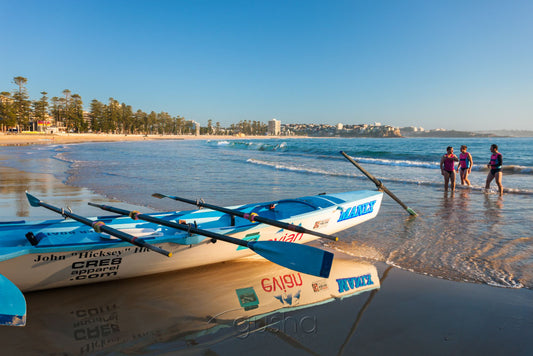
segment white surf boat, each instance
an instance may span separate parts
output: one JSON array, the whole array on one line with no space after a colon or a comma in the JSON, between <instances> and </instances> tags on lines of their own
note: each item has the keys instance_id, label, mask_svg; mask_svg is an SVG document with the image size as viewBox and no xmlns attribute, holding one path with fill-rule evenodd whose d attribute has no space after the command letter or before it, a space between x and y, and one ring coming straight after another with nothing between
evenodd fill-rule
<instances>
[{"instance_id":1,"label":"white surf boat","mask_svg":"<svg viewBox=\"0 0 533 356\"><path fill-rule=\"evenodd\" d=\"M302 245L321 237L336 240L332 234L359 224L375 217L381 205L382 191L356 191L312 196L225 208L171 196L154 195L189 202L205 208L191 211L144 214L103 205L89 204L121 215L86 218L48 204L27 193L31 206L41 206L61 214L66 219L31 222L20 221L0 223L0 273L23 291L31 291L127 278L188 268L240 258L256 253L278 264L296 271L325 278L329 276L333 255L329 252L310 246Z\"/></svg>"}]
</instances>

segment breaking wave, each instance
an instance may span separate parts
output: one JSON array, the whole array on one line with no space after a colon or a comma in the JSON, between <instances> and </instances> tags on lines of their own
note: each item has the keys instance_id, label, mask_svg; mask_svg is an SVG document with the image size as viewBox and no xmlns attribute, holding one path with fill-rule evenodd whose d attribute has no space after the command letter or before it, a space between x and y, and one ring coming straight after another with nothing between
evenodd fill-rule
<instances>
[{"instance_id":1,"label":"breaking wave","mask_svg":"<svg viewBox=\"0 0 533 356\"><path fill-rule=\"evenodd\" d=\"M367 178L361 175L354 173L335 171L323 168L317 168L293 165L285 163L275 162L270 162L253 158L249 158L246 162L253 164L259 165L279 170L292 171L307 174L334 176L355 178L367 180ZM384 182L391 182L440 187L443 185L440 179L438 181L422 178L413 179L404 177L392 176L387 177L381 176L377 176L375 177ZM533 191L526 189L504 187L504 193L514 194L533 195ZM485 191L485 187L482 185L473 185L468 188L464 186L457 185L457 189L471 189L475 191ZM360 160L360 162L364 162L364 160ZM486 193L490 193L493 191L489 191Z\"/></svg>"}]
</instances>

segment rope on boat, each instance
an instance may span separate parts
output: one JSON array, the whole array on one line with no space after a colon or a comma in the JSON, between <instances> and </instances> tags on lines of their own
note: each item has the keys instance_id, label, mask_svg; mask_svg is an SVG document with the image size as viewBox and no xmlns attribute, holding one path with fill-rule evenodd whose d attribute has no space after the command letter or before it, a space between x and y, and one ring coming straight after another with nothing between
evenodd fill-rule
<instances>
[{"instance_id":1,"label":"rope on boat","mask_svg":"<svg viewBox=\"0 0 533 356\"><path fill-rule=\"evenodd\" d=\"M243 218L247 219L252 222L254 222L255 216L258 216L258 214L253 212L249 214L245 213L243 216Z\"/></svg>"},{"instance_id":2,"label":"rope on boat","mask_svg":"<svg viewBox=\"0 0 533 356\"><path fill-rule=\"evenodd\" d=\"M92 227L97 233L101 233L101 226L104 226L105 224L105 223L101 221L97 221L91 224Z\"/></svg>"},{"instance_id":3,"label":"rope on boat","mask_svg":"<svg viewBox=\"0 0 533 356\"><path fill-rule=\"evenodd\" d=\"M198 209L202 209L203 208L202 204L205 204L205 200L204 202L203 198L199 199L196 200L196 205Z\"/></svg>"}]
</instances>

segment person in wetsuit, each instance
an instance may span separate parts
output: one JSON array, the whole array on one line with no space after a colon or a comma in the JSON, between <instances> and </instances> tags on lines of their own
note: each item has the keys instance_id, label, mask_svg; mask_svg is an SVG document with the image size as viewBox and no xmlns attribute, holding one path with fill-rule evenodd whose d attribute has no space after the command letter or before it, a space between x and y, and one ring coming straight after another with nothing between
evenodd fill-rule
<instances>
[{"instance_id":1,"label":"person in wetsuit","mask_svg":"<svg viewBox=\"0 0 533 356\"><path fill-rule=\"evenodd\" d=\"M495 144L491 144L490 150L492 153L490 161L487 166L490 170L487 176L485 188L487 192L490 188L491 181L494 179L498 187L500 197L503 195L502 174L502 169L503 159L502 154L498 152L498 146Z\"/></svg>"},{"instance_id":2,"label":"person in wetsuit","mask_svg":"<svg viewBox=\"0 0 533 356\"><path fill-rule=\"evenodd\" d=\"M441 173L444 177L444 190L447 191L448 189L449 183L451 180L451 190L454 191L455 189L455 166L454 168L455 162L459 161L458 157L453 153L453 147L449 146L448 145L446 154L442 156L440 163Z\"/></svg>"},{"instance_id":3,"label":"person in wetsuit","mask_svg":"<svg viewBox=\"0 0 533 356\"><path fill-rule=\"evenodd\" d=\"M473 160L471 155L467 150L467 146L462 144L461 149L461 153L459 156L459 164L457 168L458 173L460 169L460 173L461 183L463 186L465 183L469 186L471 185L468 176L471 172L471 169L473 165Z\"/></svg>"}]
</instances>

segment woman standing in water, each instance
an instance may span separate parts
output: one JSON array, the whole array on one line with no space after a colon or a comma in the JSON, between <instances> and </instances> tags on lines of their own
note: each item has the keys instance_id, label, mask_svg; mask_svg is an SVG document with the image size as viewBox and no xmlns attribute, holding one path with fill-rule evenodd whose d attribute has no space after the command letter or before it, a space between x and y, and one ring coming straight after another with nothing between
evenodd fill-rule
<instances>
[{"instance_id":1,"label":"woman standing in water","mask_svg":"<svg viewBox=\"0 0 533 356\"><path fill-rule=\"evenodd\" d=\"M460 151L461 149L461 153L459 156L459 164L457 168L458 173L460 169L460 173L461 183L463 186L465 183L469 186L471 185L468 176L471 172L471 169L473 165L473 160L471 154L467 151L467 147L466 145L462 145Z\"/></svg>"},{"instance_id":2,"label":"woman standing in water","mask_svg":"<svg viewBox=\"0 0 533 356\"><path fill-rule=\"evenodd\" d=\"M492 153L490 162L487 166L490 170L487 176L485 189L488 191L490 188L490 183L495 179L497 185L499 190L499 195L501 196L503 195L502 174L502 169L503 159L502 154L498 152L498 147L496 144L492 144L490 150Z\"/></svg>"},{"instance_id":3,"label":"woman standing in water","mask_svg":"<svg viewBox=\"0 0 533 356\"><path fill-rule=\"evenodd\" d=\"M446 154L442 156L440 163L441 173L444 177L444 190L447 191L450 180L451 182L451 190L454 191L455 189L455 166L454 168L455 162L459 161L458 157L453 153L453 147L449 146L448 145Z\"/></svg>"}]
</instances>

